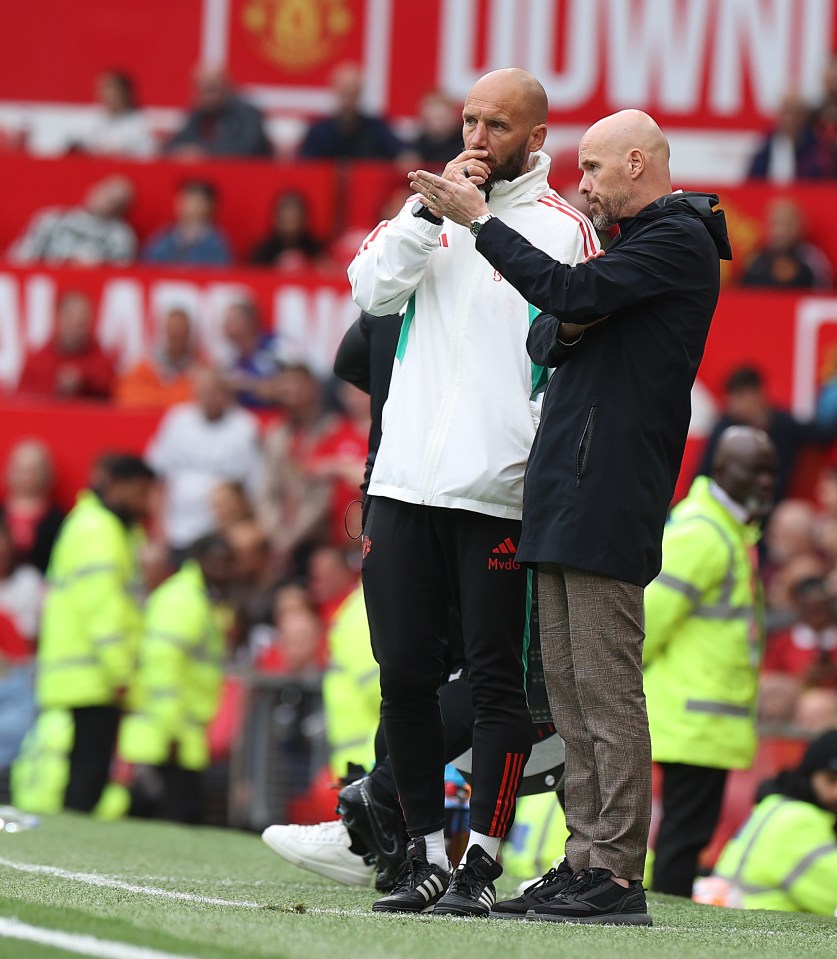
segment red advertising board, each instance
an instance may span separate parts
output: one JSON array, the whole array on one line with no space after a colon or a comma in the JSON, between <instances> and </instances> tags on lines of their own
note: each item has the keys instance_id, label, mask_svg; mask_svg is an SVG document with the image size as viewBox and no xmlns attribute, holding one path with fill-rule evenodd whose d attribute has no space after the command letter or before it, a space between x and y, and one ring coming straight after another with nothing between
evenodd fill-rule
<instances>
[{"instance_id":1,"label":"red advertising board","mask_svg":"<svg viewBox=\"0 0 837 959\"><path fill-rule=\"evenodd\" d=\"M314 114L326 109L328 76L335 65L348 60L364 63L370 104L392 116L414 116L420 96L437 87L460 99L482 71L503 66L520 66L540 77L549 93L554 122L584 124L625 106L645 107L669 127L751 129L764 126L786 89L797 88L810 97L817 96L823 68L834 43L837 21L832 0L423 0L419 5L405 0L125 0L117 5L110 0L31 0L3 16L4 55L0 62L0 97L10 100L68 103L91 101L94 77L103 69L118 66L135 74L144 103L157 106L183 106L188 102L191 70L198 61L226 64L240 84L258 93L267 106Z\"/></svg>"}]
</instances>

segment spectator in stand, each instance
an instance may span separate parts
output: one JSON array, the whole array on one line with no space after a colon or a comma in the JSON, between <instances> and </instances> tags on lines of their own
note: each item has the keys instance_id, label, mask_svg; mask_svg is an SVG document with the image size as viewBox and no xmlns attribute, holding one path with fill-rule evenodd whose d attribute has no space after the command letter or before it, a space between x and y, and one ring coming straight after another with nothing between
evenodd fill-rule
<instances>
[{"instance_id":1,"label":"spectator in stand","mask_svg":"<svg viewBox=\"0 0 837 959\"><path fill-rule=\"evenodd\" d=\"M84 151L97 156L122 157L145 159L154 155L157 151L156 143L144 113L138 106L133 79L130 75L121 71L113 70L102 73L97 81L97 95L102 108L95 125L77 145Z\"/></svg>"},{"instance_id":2,"label":"spectator in stand","mask_svg":"<svg viewBox=\"0 0 837 959\"><path fill-rule=\"evenodd\" d=\"M149 462L164 482L161 523L164 538L172 550L175 561L182 561L192 543L214 530L215 524L211 502L213 488L223 480L239 481L250 491L259 482L261 467L258 423L251 414L236 404L232 391L218 372L204 368L196 377L196 401L173 406L164 416L148 447L147 456Z\"/></svg>"},{"instance_id":3,"label":"spectator in stand","mask_svg":"<svg viewBox=\"0 0 837 959\"><path fill-rule=\"evenodd\" d=\"M312 234L310 227L308 203L302 194L294 191L289 191L280 195L276 202L270 231L251 251L248 261L251 265L271 267L282 270L294 270L315 264L324 252L324 244Z\"/></svg>"},{"instance_id":4,"label":"spectator in stand","mask_svg":"<svg viewBox=\"0 0 837 959\"><path fill-rule=\"evenodd\" d=\"M33 566L20 563L12 536L7 528L0 521L0 770L8 768L18 751L23 738L35 719L35 709L31 661L34 653L43 594L43 576Z\"/></svg>"},{"instance_id":5,"label":"spectator in stand","mask_svg":"<svg viewBox=\"0 0 837 959\"><path fill-rule=\"evenodd\" d=\"M190 315L183 308L173 308L166 313L162 324L160 341L151 354L140 361L116 381L115 399L117 404L124 407L165 408L177 403L188 402L194 398L194 374L201 365L196 347Z\"/></svg>"},{"instance_id":6,"label":"spectator in stand","mask_svg":"<svg viewBox=\"0 0 837 959\"><path fill-rule=\"evenodd\" d=\"M229 538L231 531L239 524L253 520L253 507L249 496L241 483L237 481L223 481L213 488L211 495L211 506L215 522L215 529Z\"/></svg>"},{"instance_id":7,"label":"spectator in stand","mask_svg":"<svg viewBox=\"0 0 837 959\"><path fill-rule=\"evenodd\" d=\"M823 76L823 97L814 111L813 120L813 125L822 147L831 163L837 168L837 54L832 53L825 68Z\"/></svg>"},{"instance_id":8,"label":"spectator in stand","mask_svg":"<svg viewBox=\"0 0 837 959\"><path fill-rule=\"evenodd\" d=\"M762 679L762 719L787 722L808 731L816 731L811 727L826 728L837 718L837 622L831 596L822 577L807 577L792 587L792 596L799 621L788 629L773 636L768 642Z\"/></svg>"},{"instance_id":9,"label":"spectator in stand","mask_svg":"<svg viewBox=\"0 0 837 959\"><path fill-rule=\"evenodd\" d=\"M144 249L143 258L146 262L170 265L208 266L226 266L232 259L228 242L222 231L214 223L218 192L210 182L194 180L182 184L176 195L174 206L175 222L169 226L162 228L151 236Z\"/></svg>"},{"instance_id":10,"label":"spectator in stand","mask_svg":"<svg viewBox=\"0 0 837 959\"><path fill-rule=\"evenodd\" d=\"M273 150L264 128L264 120L261 112L236 94L227 75L220 68L198 67L194 74L195 103L183 126L166 145L166 153L184 159L198 159L206 157L271 157Z\"/></svg>"},{"instance_id":11,"label":"spectator in stand","mask_svg":"<svg viewBox=\"0 0 837 959\"><path fill-rule=\"evenodd\" d=\"M331 432L319 443L311 461L310 472L315 476L329 480L332 484L329 541L334 546L349 547L360 533L361 519L360 498L368 454L371 420L369 395L349 382L338 382L336 389L337 398L344 413ZM356 514L351 514L352 503L358 503Z\"/></svg>"},{"instance_id":12,"label":"spectator in stand","mask_svg":"<svg viewBox=\"0 0 837 959\"><path fill-rule=\"evenodd\" d=\"M425 166L442 168L463 150L463 145L461 112L456 103L442 91L431 91L423 97L420 104L419 121L419 133L410 145L410 149Z\"/></svg>"},{"instance_id":13,"label":"spectator in stand","mask_svg":"<svg viewBox=\"0 0 837 959\"><path fill-rule=\"evenodd\" d=\"M774 128L767 134L751 160L747 178L751 180L767 180L779 186L804 179L818 179L836 175L833 160L823 148L812 123L811 108L797 92L790 91L783 98L778 111Z\"/></svg>"},{"instance_id":14,"label":"spectator in stand","mask_svg":"<svg viewBox=\"0 0 837 959\"><path fill-rule=\"evenodd\" d=\"M47 208L34 215L23 235L8 250L9 259L19 264L40 263L51 265L127 265L135 259L137 251L136 235L124 218L134 198L134 187L130 180L120 175L111 175L94 184L88 189L81 206Z\"/></svg>"},{"instance_id":15,"label":"spectator in stand","mask_svg":"<svg viewBox=\"0 0 837 959\"><path fill-rule=\"evenodd\" d=\"M232 363L225 373L229 385L235 390L238 402L249 408L263 408L275 406L279 372L278 337L264 330L257 305L251 299L240 299L230 304L223 318L223 336L233 355Z\"/></svg>"},{"instance_id":16,"label":"spectator in stand","mask_svg":"<svg viewBox=\"0 0 837 959\"><path fill-rule=\"evenodd\" d=\"M48 448L37 439L19 441L11 450L6 465L6 499L0 506L0 520L9 530L16 555L21 563L29 564L42 573L46 571L54 542L65 514L55 503L52 497L54 478L52 458Z\"/></svg>"},{"instance_id":17,"label":"spectator in stand","mask_svg":"<svg viewBox=\"0 0 837 959\"><path fill-rule=\"evenodd\" d=\"M29 357L24 367L18 387L18 393L69 399L87 398L104 399L110 396L114 386L115 374L113 363L96 342L93 332L93 304L86 294L71 290L63 295L58 306L55 335L51 341Z\"/></svg>"},{"instance_id":18,"label":"spectator in stand","mask_svg":"<svg viewBox=\"0 0 837 959\"><path fill-rule=\"evenodd\" d=\"M252 650L258 643L258 635L253 632L254 628L272 622L274 603L281 582L273 567L269 541L261 527L252 518L234 523L225 534L235 554L237 577L234 598L234 606L236 611L238 639L240 644L247 644Z\"/></svg>"},{"instance_id":19,"label":"spectator in stand","mask_svg":"<svg viewBox=\"0 0 837 959\"><path fill-rule=\"evenodd\" d=\"M363 77L361 69L353 64L345 63L335 68L332 77L331 88L334 101L334 111L330 116L312 123L304 137L299 149L299 156L304 159L393 160L405 155L405 146L382 117L367 115L361 108Z\"/></svg>"},{"instance_id":20,"label":"spectator in stand","mask_svg":"<svg viewBox=\"0 0 837 959\"><path fill-rule=\"evenodd\" d=\"M334 547L323 546L313 552L310 559L308 577L308 591L317 612L324 626L329 628L336 611L357 585L359 580L359 571L350 565L346 551Z\"/></svg>"},{"instance_id":21,"label":"spectator in stand","mask_svg":"<svg viewBox=\"0 0 837 959\"><path fill-rule=\"evenodd\" d=\"M766 224L766 241L750 262L741 279L741 286L789 289L829 289L832 284L832 269L825 252L805 240L804 215L802 210L794 200L785 198L773 201L768 209Z\"/></svg>"},{"instance_id":22,"label":"spectator in stand","mask_svg":"<svg viewBox=\"0 0 837 959\"><path fill-rule=\"evenodd\" d=\"M266 459L263 482L256 501L257 518L269 537L277 571L297 573L304 572L310 551L327 540L329 511L331 500L331 485L328 480L314 477L309 473L309 463L319 444L334 428L336 417L323 409L321 385L311 370L302 363L284 367L277 381L277 398L285 419L269 430L265 437L265 451Z\"/></svg>"},{"instance_id":23,"label":"spectator in stand","mask_svg":"<svg viewBox=\"0 0 837 959\"><path fill-rule=\"evenodd\" d=\"M269 644L260 651L255 666L261 671L297 678L319 678L323 671L325 658L325 642L322 624L314 612L301 608L284 610L277 600L275 614L275 627Z\"/></svg>"},{"instance_id":24,"label":"spectator in stand","mask_svg":"<svg viewBox=\"0 0 837 959\"><path fill-rule=\"evenodd\" d=\"M786 496L797 457L806 445L831 443L837 436L837 416L831 421L801 421L785 410L772 406L768 398L763 376L756 368L743 366L734 370L728 377L725 384L725 411L716 423L705 445L698 473L709 476L716 445L721 434L731 425L745 425L765 430L776 448L779 459L775 497L777 502Z\"/></svg>"}]
</instances>

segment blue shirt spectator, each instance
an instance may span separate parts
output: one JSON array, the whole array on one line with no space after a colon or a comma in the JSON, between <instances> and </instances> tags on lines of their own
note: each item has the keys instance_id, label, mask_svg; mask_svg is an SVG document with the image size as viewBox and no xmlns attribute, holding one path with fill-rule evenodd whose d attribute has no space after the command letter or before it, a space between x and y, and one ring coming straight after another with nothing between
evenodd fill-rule
<instances>
[{"instance_id":1,"label":"blue shirt spectator","mask_svg":"<svg viewBox=\"0 0 837 959\"><path fill-rule=\"evenodd\" d=\"M217 195L212 184L201 181L189 181L180 187L175 200L175 222L153 234L145 246L143 258L146 262L162 264L179 264L201 266L221 266L229 264L232 259L228 242L222 232L213 222Z\"/></svg>"}]
</instances>

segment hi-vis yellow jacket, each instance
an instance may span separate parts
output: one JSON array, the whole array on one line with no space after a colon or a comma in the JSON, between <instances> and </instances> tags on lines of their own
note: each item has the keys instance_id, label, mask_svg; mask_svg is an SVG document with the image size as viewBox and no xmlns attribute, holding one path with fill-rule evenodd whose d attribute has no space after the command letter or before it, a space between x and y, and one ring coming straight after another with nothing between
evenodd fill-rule
<instances>
[{"instance_id":1,"label":"hi-vis yellow jacket","mask_svg":"<svg viewBox=\"0 0 837 959\"><path fill-rule=\"evenodd\" d=\"M335 776L345 775L348 763L360 765L369 770L375 762L374 742L380 716L380 698L379 670L372 653L368 622L362 589L358 587L341 605L335 614L328 638L329 662L323 683L323 695L327 737L330 753L330 766Z\"/></svg>"},{"instance_id":2,"label":"hi-vis yellow jacket","mask_svg":"<svg viewBox=\"0 0 837 959\"><path fill-rule=\"evenodd\" d=\"M133 590L135 567L131 533L117 516L105 507L93 491L83 491L63 525L54 548L47 573L47 585L37 658L36 698L41 709L112 704L116 701L118 690L127 684L132 673L139 635L141 615Z\"/></svg>"},{"instance_id":3,"label":"hi-vis yellow jacket","mask_svg":"<svg viewBox=\"0 0 837 959\"><path fill-rule=\"evenodd\" d=\"M733 839L724 847L713 874L727 883L724 904L737 908L806 912L833 916L837 907L837 838L835 834L835 815L810 803L772 794L761 801Z\"/></svg>"},{"instance_id":4,"label":"hi-vis yellow jacket","mask_svg":"<svg viewBox=\"0 0 837 959\"><path fill-rule=\"evenodd\" d=\"M762 656L761 595L754 547L759 535L756 527L738 521L712 494L708 477L697 477L687 497L674 510L664 533L662 571L645 591L645 685L654 761L727 769L750 767L756 752L756 705L759 668Z\"/></svg>"},{"instance_id":5,"label":"hi-vis yellow jacket","mask_svg":"<svg viewBox=\"0 0 837 959\"><path fill-rule=\"evenodd\" d=\"M136 684L131 691L131 711L121 724L118 745L118 755L127 762L156 765L172 761L185 768L199 770L209 764L208 727L220 706L226 643L221 624L224 611L215 605L208 593L200 566L190 559L179 571L151 594L147 603Z\"/></svg>"}]
</instances>

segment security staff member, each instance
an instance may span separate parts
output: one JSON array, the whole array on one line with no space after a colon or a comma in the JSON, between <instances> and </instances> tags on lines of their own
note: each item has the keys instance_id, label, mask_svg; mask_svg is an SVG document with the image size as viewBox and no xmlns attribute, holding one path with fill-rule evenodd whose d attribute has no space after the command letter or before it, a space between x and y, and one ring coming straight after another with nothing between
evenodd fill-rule
<instances>
[{"instance_id":1,"label":"security staff member","mask_svg":"<svg viewBox=\"0 0 837 959\"><path fill-rule=\"evenodd\" d=\"M762 653L761 600L755 545L760 535L756 521L771 510L778 459L772 443L765 432L748 427L730 427L721 435L714 458L712 477L697 477L687 497L673 511L663 537L662 571L645 591L645 683L653 757L663 772L662 820L657 838L652 888L657 891L690 898L700 852L709 842L719 819L728 769L751 767L757 747L756 702Z\"/></svg>"},{"instance_id":2,"label":"security staff member","mask_svg":"<svg viewBox=\"0 0 837 959\"><path fill-rule=\"evenodd\" d=\"M736 908L805 912L831 916L837 909L837 730L830 730L809 745L798 768L783 773L760 788L755 809L736 835L721 852L712 879L718 879L725 895L712 901Z\"/></svg>"},{"instance_id":3,"label":"security staff member","mask_svg":"<svg viewBox=\"0 0 837 959\"><path fill-rule=\"evenodd\" d=\"M216 715L220 702L226 646L222 605L234 571L234 557L230 545L219 535L211 534L196 541L180 571L161 585L149 598L145 614L137 680L131 695L132 711L123 722L119 737L118 754L124 761L156 767L162 787L162 798L156 813L169 820L191 823L201 820L201 772L209 763L208 725Z\"/></svg>"},{"instance_id":4,"label":"security staff member","mask_svg":"<svg viewBox=\"0 0 837 959\"><path fill-rule=\"evenodd\" d=\"M132 527L148 514L154 474L142 460L132 456L111 456L98 488L83 491L61 528L47 571L47 585L37 658L36 699L41 710L70 709L74 731L64 803L67 808L88 812L93 810L106 784L121 711L122 695L132 673L140 631L140 613L133 590L136 564L132 551Z\"/></svg>"}]
</instances>

